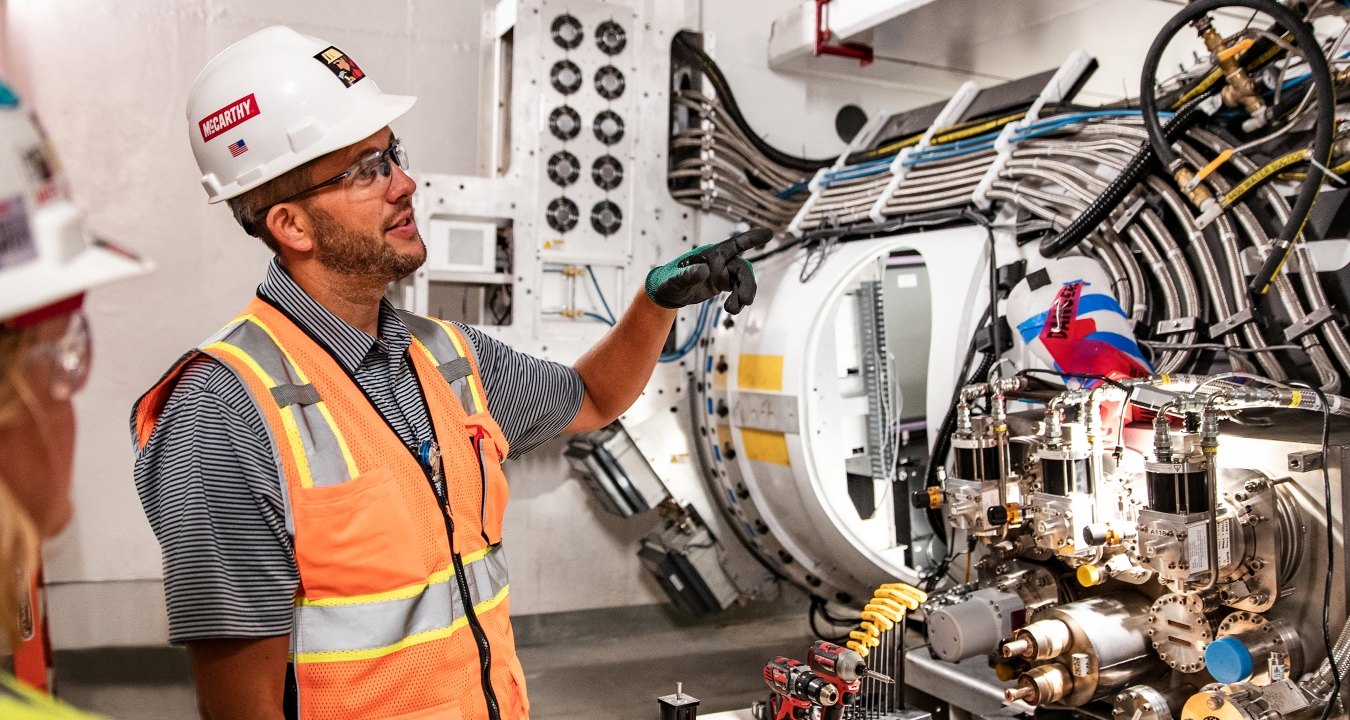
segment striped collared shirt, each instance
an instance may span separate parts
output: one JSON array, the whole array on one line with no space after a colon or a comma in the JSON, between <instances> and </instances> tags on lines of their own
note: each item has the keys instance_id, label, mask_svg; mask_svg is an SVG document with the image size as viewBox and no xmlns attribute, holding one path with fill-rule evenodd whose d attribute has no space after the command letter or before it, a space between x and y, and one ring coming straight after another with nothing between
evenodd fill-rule
<instances>
[{"instance_id":1,"label":"striped collared shirt","mask_svg":"<svg viewBox=\"0 0 1350 720\"><path fill-rule=\"evenodd\" d=\"M136 459L134 476L139 497L162 549L171 643L201 639L270 637L290 633L298 577L291 539L286 530L280 480L270 434L245 387L227 367L203 355L184 371L147 445ZM307 295L274 259L258 292L318 338L371 399L405 444L414 447L433 436L431 421L406 355L412 336L388 300L382 301L376 338L350 325ZM490 412L506 434L514 459L559 434L579 411L585 388L573 368L521 354L471 327L461 325L471 344L488 395Z\"/></svg>"}]
</instances>

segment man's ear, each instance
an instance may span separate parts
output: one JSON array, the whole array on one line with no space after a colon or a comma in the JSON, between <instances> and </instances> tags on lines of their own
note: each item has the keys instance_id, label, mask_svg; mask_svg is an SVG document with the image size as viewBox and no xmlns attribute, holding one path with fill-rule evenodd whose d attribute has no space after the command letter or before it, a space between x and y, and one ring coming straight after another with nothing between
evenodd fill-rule
<instances>
[{"instance_id":1,"label":"man's ear","mask_svg":"<svg viewBox=\"0 0 1350 720\"><path fill-rule=\"evenodd\" d=\"M285 202L275 205L269 209L265 221L272 235L281 246L298 253L308 253L314 249L311 217L296 203Z\"/></svg>"}]
</instances>

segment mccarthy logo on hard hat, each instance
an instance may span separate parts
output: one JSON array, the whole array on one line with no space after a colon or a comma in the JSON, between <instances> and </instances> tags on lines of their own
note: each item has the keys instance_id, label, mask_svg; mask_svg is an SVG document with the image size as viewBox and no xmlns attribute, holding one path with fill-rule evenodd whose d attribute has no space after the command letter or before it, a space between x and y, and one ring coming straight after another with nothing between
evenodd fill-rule
<instances>
[{"instance_id":1,"label":"mccarthy logo on hard hat","mask_svg":"<svg viewBox=\"0 0 1350 720\"><path fill-rule=\"evenodd\" d=\"M199 125L204 141L208 141L247 120L260 114L255 96L251 94L233 102L199 121Z\"/></svg>"},{"instance_id":2,"label":"mccarthy logo on hard hat","mask_svg":"<svg viewBox=\"0 0 1350 720\"><path fill-rule=\"evenodd\" d=\"M355 62L336 47L331 46L314 56L321 62L341 80L349 88L366 76Z\"/></svg>"}]
</instances>

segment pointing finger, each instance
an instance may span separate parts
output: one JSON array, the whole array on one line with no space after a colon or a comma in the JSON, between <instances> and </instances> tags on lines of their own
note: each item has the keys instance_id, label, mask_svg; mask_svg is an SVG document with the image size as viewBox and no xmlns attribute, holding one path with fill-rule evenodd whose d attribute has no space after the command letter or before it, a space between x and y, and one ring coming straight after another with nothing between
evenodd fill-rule
<instances>
[{"instance_id":1,"label":"pointing finger","mask_svg":"<svg viewBox=\"0 0 1350 720\"><path fill-rule=\"evenodd\" d=\"M755 228L750 230L736 235L729 239L732 243L738 253L763 247L773 238L773 232L765 228Z\"/></svg>"}]
</instances>

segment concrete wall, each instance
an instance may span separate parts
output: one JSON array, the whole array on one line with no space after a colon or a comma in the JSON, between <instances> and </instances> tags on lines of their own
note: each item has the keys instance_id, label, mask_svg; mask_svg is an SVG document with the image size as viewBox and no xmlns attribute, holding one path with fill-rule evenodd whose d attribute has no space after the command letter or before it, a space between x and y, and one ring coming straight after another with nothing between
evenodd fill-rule
<instances>
[{"instance_id":1,"label":"concrete wall","mask_svg":"<svg viewBox=\"0 0 1350 720\"><path fill-rule=\"evenodd\" d=\"M96 370L79 403L82 427L77 456L76 522L47 551L54 635L58 647L153 644L164 640L160 556L133 490L126 414L131 403L176 357L232 316L252 294L269 253L237 229L223 207L206 206L186 138L185 96L194 75L217 51L254 30L279 22L327 39L352 54L385 91L419 95L419 105L395 127L409 144L415 169L468 174L479 168L478 119L481 0L409 0L376 4L359 0L122 0L116 3L73 0L0 0L0 71L41 115L67 170L77 200L89 213L92 229L154 258L160 271L146 279L94 292L89 305L95 336ZM655 603L663 598L632 556L651 519L622 520L601 514L579 482L567 478L555 444L510 467L514 495L507 521L512 550L514 611L524 614ZM942 100L967 76L988 85L998 58L935 58L951 67L902 86L773 73L765 62L771 20L799 4L796 0L688 1L696 4L709 51L720 61L752 125L778 147L812 156L836 154L843 146L834 133L834 113L845 103L859 104L870 114Z\"/></svg>"}]
</instances>

